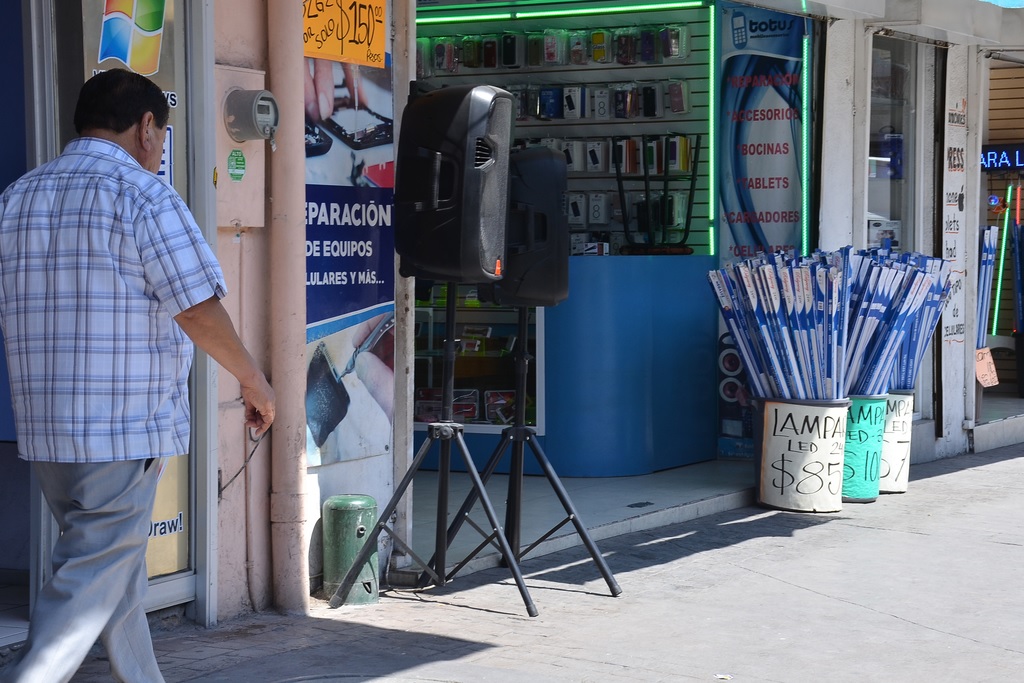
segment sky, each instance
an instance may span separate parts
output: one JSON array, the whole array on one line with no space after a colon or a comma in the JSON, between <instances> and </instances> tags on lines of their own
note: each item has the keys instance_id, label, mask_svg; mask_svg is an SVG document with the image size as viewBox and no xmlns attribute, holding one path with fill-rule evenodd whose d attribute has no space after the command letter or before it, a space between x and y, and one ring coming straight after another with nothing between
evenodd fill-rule
<instances>
[{"instance_id":1,"label":"sky","mask_svg":"<svg viewBox=\"0 0 1024 683\"><path fill-rule=\"evenodd\" d=\"M985 1L1002 7L1011 8L1024 8L1024 0L983 0Z\"/></svg>"}]
</instances>

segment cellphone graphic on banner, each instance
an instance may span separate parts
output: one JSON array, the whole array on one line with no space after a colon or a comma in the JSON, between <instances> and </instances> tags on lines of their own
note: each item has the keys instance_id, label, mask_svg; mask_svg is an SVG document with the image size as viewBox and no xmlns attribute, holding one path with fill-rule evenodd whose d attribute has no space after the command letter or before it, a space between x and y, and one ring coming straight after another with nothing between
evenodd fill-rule
<instances>
[{"instance_id":1,"label":"cellphone graphic on banner","mask_svg":"<svg viewBox=\"0 0 1024 683\"><path fill-rule=\"evenodd\" d=\"M734 47L741 49L746 47L748 40L746 18L742 12L734 12L732 23L732 39Z\"/></svg>"},{"instance_id":2,"label":"cellphone graphic on banner","mask_svg":"<svg viewBox=\"0 0 1024 683\"><path fill-rule=\"evenodd\" d=\"M391 120L383 118L369 111L360 109L346 112L347 116L336 110L332 116L324 121L324 127L350 148L356 150L362 150L389 144L393 142L393 128Z\"/></svg>"}]
</instances>

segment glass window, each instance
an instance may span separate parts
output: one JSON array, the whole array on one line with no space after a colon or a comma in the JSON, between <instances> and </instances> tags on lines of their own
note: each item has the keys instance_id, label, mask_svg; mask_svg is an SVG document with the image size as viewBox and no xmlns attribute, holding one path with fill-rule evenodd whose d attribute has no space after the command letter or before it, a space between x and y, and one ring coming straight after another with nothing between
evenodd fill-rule
<instances>
[{"instance_id":1,"label":"glass window","mask_svg":"<svg viewBox=\"0 0 1024 683\"><path fill-rule=\"evenodd\" d=\"M915 169L913 164L916 132L916 43L875 35L872 49L869 157L867 191L868 247L881 246L888 239L893 247L905 251L914 249L914 203Z\"/></svg>"}]
</instances>

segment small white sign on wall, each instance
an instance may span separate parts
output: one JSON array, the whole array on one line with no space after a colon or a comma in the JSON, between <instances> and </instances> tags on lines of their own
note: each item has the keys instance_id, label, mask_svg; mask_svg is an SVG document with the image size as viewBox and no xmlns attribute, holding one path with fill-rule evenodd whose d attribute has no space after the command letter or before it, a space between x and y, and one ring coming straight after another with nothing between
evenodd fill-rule
<instances>
[{"instance_id":1,"label":"small white sign on wall","mask_svg":"<svg viewBox=\"0 0 1024 683\"><path fill-rule=\"evenodd\" d=\"M169 185L173 186L174 182L173 173L173 137L174 133L172 124L167 124L160 165L157 175L165 181Z\"/></svg>"}]
</instances>

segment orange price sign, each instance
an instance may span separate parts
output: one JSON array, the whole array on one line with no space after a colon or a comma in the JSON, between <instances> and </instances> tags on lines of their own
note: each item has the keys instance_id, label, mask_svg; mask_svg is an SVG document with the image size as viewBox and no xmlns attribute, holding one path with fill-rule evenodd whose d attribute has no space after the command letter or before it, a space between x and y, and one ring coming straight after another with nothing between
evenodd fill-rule
<instances>
[{"instance_id":1,"label":"orange price sign","mask_svg":"<svg viewBox=\"0 0 1024 683\"><path fill-rule=\"evenodd\" d=\"M384 67L387 12L386 0L304 0L304 55L309 57L376 67Z\"/></svg>"}]
</instances>

